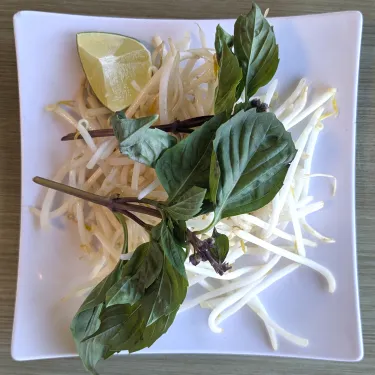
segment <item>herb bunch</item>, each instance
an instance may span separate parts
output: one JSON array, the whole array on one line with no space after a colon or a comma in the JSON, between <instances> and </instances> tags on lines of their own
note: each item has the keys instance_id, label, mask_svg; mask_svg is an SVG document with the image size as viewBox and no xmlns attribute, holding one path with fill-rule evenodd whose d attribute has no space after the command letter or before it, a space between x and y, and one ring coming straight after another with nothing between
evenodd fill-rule
<instances>
[{"instance_id":1,"label":"herb bunch","mask_svg":"<svg viewBox=\"0 0 375 375\"><path fill-rule=\"evenodd\" d=\"M215 45L218 68L218 84L215 95L214 116L191 122L192 126L183 126L189 135L177 144L175 137L164 130L178 130L182 128L152 127L158 116L129 119L120 111L111 116L112 133L118 138L120 152L132 159L155 169L157 176L168 195L168 200L164 202L126 197L102 197L42 178L36 177L35 182L109 208L123 226L124 234L123 254L128 253L126 217L135 221L149 233L149 241L136 248L129 260L120 260L113 271L96 286L85 300L72 321L71 330L80 356L86 368L94 374L97 362L123 350L134 352L150 346L169 328L186 296L188 285L184 264L187 258L194 266L201 262L209 262L218 274L223 275L230 267L225 261L229 248L229 238L216 230L215 226L221 219L257 210L270 202L281 188L289 166L296 152L291 136L274 114L267 112L267 106L249 98L261 87L268 83L275 73L279 62L278 49L273 31L257 5L253 4L251 11L237 19L232 36L217 25ZM215 214L208 228L196 233L187 230L186 220L210 212ZM159 225L151 226L140 219L136 212L160 218ZM202 241L197 235L212 230L212 237ZM235 105L243 91L246 101Z\"/></svg>"}]
</instances>

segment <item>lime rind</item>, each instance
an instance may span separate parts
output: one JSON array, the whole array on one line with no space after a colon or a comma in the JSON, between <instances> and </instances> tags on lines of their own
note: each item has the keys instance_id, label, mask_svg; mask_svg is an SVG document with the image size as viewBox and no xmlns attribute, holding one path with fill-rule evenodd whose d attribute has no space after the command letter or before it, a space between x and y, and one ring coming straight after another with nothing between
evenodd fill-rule
<instances>
[{"instance_id":1,"label":"lime rind","mask_svg":"<svg viewBox=\"0 0 375 375\"><path fill-rule=\"evenodd\" d=\"M78 51L82 66L88 80L94 92L103 105L115 112L123 109L129 106L134 100L138 93L134 88L131 83L134 79L139 87L144 87L151 77L150 73L151 61L151 57L150 53L143 44L136 40L118 34L100 33L83 33L77 34L77 43Z\"/></svg>"}]
</instances>

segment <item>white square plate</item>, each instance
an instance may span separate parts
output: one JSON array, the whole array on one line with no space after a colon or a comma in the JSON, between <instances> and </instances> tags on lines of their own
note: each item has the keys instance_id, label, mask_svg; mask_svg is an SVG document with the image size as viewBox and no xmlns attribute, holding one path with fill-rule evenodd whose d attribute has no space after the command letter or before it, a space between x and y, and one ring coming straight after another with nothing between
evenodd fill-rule
<instances>
[{"instance_id":1,"label":"white square plate","mask_svg":"<svg viewBox=\"0 0 375 375\"><path fill-rule=\"evenodd\" d=\"M273 352L264 333L262 325L255 315L245 309L224 323L224 332L218 335L211 332L207 325L207 310L197 308L178 316L168 333L155 343L146 353L201 353L269 355L354 361L361 360L363 353L358 293L355 224L355 120L362 17L357 11L340 13L272 19L280 49L280 65L276 75L281 83L280 92L287 92L303 76L308 77L315 87L336 87L340 113L339 118L327 120L325 129L319 140L313 170L322 173L334 174L338 180L338 191L335 199L328 199L327 208L312 216L312 224L337 240L334 245L321 245L307 255L330 269L338 281L335 294L329 294L319 275L304 267L262 293L261 297L271 316L282 326L300 336L308 338L311 344L306 348L299 348L281 339L279 351ZM128 35L147 42L157 33L164 39L171 36L178 40L185 31L191 31L194 42L198 43L196 20L180 20L125 19L68 15L25 11L14 16L20 96L22 152L22 205L17 297L13 330L12 357L19 360L73 356L76 352L69 328L70 322L81 301L75 299L61 300L71 289L85 280L90 267L79 258L79 242L74 230L67 232L70 224L66 223L42 232L28 208L40 201L41 188L31 181L35 175L51 177L69 154L70 145L59 141L68 129L43 109L47 104L73 97L82 74L75 43L75 34L84 31L104 31ZM200 20L199 25L206 31L208 44L213 45L215 27L219 22L228 32L233 29L234 20ZM313 181L312 187L314 195L321 197L329 196L327 184Z\"/></svg>"}]
</instances>

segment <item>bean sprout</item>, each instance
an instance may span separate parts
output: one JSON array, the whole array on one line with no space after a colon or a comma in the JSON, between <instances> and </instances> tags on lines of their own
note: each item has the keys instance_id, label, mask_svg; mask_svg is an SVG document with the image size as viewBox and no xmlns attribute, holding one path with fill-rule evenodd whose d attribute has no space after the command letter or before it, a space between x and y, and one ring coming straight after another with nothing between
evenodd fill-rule
<instances>
[{"instance_id":1,"label":"bean sprout","mask_svg":"<svg viewBox=\"0 0 375 375\"><path fill-rule=\"evenodd\" d=\"M178 312L181 313L199 305L212 310L208 320L209 327L215 332L221 332L219 325L245 305L263 321L273 349L278 350L278 335L297 345L305 347L308 341L285 330L274 321L260 299L261 292L302 265L309 267L323 275L327 281L329 291L334 293L336 282L330 270L307 257L305 247L317 248L318 242L331 243L335 240L321 234L307 223L306 217L324 208L324 202L314 202L314 196L310 191L310 178L321 177L331 179L334 196L337 188L336 178L330 174L312 173L312 163L318 136L323 128L322 121L328 116L338 112L334 98L336 90L331 88L313 100L309 100L310 88L306 78L302 78L292 93L274 112L286 129L290 129L308 119L307 124L295 142L297 153L289 168L282 188L271 203L257 211L221 220L215 228L229 237L230 247L226 260L234 269L220 277L207 263L201 262L197 267L186 261L185 265L190 289L198 288L206 290L196 297L185 301ZM86 80L80 86L74 101L61 101L46 108L72 127L83 139L72 142L74 147L70 158L57 172L53 179L60 182L67 180L69 184L94 193L108 196L115 195L154 199L163 201L168 198L154 170L130 159L119 152L116 138L92 138L87 130L110 127L110 111L97 100ZM137 96L125 113L128 118L158 114L160 124L192 117L212 114L217 82L214 65L214 49L208 48L204 31L198 26L200 48L190 48L191 38L189 33L185 33L183 39L175 43L172 39L164 41L158 36L153 38L151 78L142 88L135 80L130 84L137 92ZM124 238L121 226L109 210L92 204L86 204L78 198L68 197L60 205L55 204L56 192L48 188L40 208L29 208L38 217L42 228L49 227L52 219L65 216L76 223L81 245L85 255L92 255L95 261L86 284L77 288L72 295L83 295L111 271L119 259L128 260L137 246L149 239L147 233L135 223L126 219L129 235L129 254L121 254ZM274 79L265 92L256 93L255 97L273 107L278 80ZM212 219L212 213L191 219L187 223L189 230L198 231L208 226ZM324 107L331 98L334 111L323 116ZM295 263L279 269L281 257ZM158 219L141 217L154 225L158 223ZM211 231L198 237L205 239L212 235ZM176 139L183 139L177 133Z\"/></svg>"}]
</instances>

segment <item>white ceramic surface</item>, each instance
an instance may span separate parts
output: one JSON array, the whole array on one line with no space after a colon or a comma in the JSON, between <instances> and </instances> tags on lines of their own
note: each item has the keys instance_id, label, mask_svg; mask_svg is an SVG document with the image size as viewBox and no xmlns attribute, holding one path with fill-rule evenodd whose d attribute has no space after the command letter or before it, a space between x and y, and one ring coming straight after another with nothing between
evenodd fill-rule
<instances>
[{"instance_id":1,"label":"white ceramic surface","mask_svg":"<svg viewBox=\"0 0 375 375\"><path fill-rule=\"evenodd\" d=\"M272 19L280 49L281 62L276 76L281 82L280 92L288 93L299 78L306 75L315 88L337 87L340 112L338 119L329 119L319 140L313 171L334 174L338 180L337 196L332 200L326 181L316 179L312 184L313 194L328 201L324 210L312 216L311 224L338 241L332 245L321 245L308 253L311 258L330 268L337 279L337 291L332 295L327 292L326 285L319 275L303 267L262 293L261 297L271 316L282 326L294 333L310 340L308 348L299 348L281 339L279 351L272 352L263 325L251 311L244 309L223 324L223 334L212 334L207 325L208 311L197 308L178 316L172 327L147 353L204 353L269 355L354 361L361 360L363 353L358 292L355 226L355 127L357 88L362 19L358 11L330 14ZM84 281L90 267L84 260L80 260L79 243L75 230L69 232L70 224L60 220L49 231L41 231L37 221L29 211L29 207L41 202L41 188L31 182L34 175L52 177L69 153L69 144L59 142L60 137L68 132L68 127L43 110L47 104L73 97L82 74L75 44L75 33L85 31L104 31L125 34L149 43L155 32L165 38L172 36L177 40L186 31L192 31L194 43L198 43L196 23L192 20L156 20L108 18L67 15L24 11L16 14L14 18L20 95L22 151L22 205L17 297L13 330L12 357L17 360L73 356L76 352L69 328L70 321L81 301L77 299L61 300L70 290ZM213 45L215 27L219 21L227 31L233 30L233 20L203 20L198 23L206 31L208 44Z\"/></svg>"}]
</instances>

